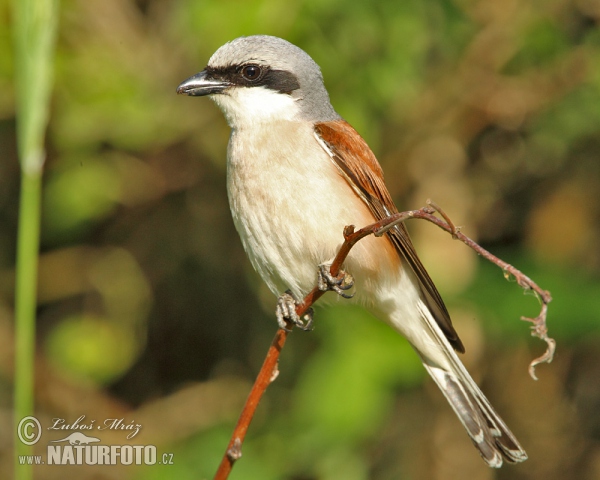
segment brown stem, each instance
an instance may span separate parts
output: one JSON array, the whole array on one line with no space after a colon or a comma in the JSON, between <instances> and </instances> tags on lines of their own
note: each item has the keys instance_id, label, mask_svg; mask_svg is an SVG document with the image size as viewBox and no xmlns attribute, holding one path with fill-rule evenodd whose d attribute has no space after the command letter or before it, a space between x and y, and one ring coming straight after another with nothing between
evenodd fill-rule
<instances>
[{"instance_id":1,"label":"brown stem","mask_svg":"<svg viewBox=\"0 0 600 480\"><path fill-rule=\"evenodd\" d=\"M241 447L251 421L262 396L271 382L277 377L277 366L280 352L284 345L288 335L289 331L284 329L278 329L269 349L260 371L252 388L237 423L230 441L214 478L216 480L222 480L227 479L234 463L242 456Z\"/></svg>"},{"instance_id":2,"label":"brown stem","mask_svg":"<svg viewBox=\"0 0 600 480\"><path fill-rule=\"evenodd\" d=\"M530 362L529 373L536 381L535 368L539 363L551 363L555 352L556 342L548 336L546 323L547 307L552 299L550 292L543 290L534 282L516 268L493 255L468 237L461 233L442 209L429 199L428 206L415 210L397 213L356 231L352 225L344 227L344 241L329 269L332 276L337 277L345 260L353 246L363 238L369 235L381 236L396 225L412 218L424 219L438 226L474 250L480 255L499 267L505 272L505 276L513 276L521 288L534 291L542 304L540 315L534 318L522 317L522 320L532 322L532 335L544 340L547 345L546 353ZM214 478L216 480L223 480L227 479L235 461L242 456L241 448L247 431L261 398L269 384L275 379L278 373L277 365L280 354L290 330L278 329L259 373L245 404L224 456ZM315 286L296 307L296 312L301 318L308 310L325 292ZM434 216L437 211L444 219ZM290 329L294 326L290 324Z\"/></svg>"}]
</instances>

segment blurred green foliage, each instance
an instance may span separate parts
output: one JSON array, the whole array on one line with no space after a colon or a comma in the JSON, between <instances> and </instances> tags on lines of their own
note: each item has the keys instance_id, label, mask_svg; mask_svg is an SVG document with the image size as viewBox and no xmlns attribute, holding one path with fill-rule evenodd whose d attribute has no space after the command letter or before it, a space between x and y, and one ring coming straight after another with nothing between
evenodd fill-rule
<instances>
[{"instance_id":1,"label":"blurred green foliage","mask_svg":"<svg viewBox=\"0 0 600 480\"><path fill-rule=\"evenodd\" d=\"M293 332L282 354L279 377L266 393L231 478L258 479L550 479L600 477L600 362L598 313L600 309L600 161L600 5L597 1L427 0L364 2L321 1L63 0L45 178L42 247L40 262L36 415L42 419L128 418L144 425L134 444L155 444L160 452L174 452L173 465L106 469L91 466L37 467L36 478L210 478L216 469L251 381L259 368L274 330L273 299L249 266L230 219L225 191L225 162L228 126L210 100L175 96L176 85L202 68L218 46L240 35L263 33L284 37L307 51L320 65L335 108L367 139L383 166L388 186L401 209L416 208L432 197L466 233L534 279L555 297L549 308L549 333L559 341L556 362L538 367L539 383L527 378L527 364L545 348L518 318L537 315L539 303L463 246L423 222L408 224L418 249L448 305L468 352L464 361L530 454L527 463L492 472L481 461L442 397L431 384L408 344L363 310L340 303L317 309L315 333ZM15 150L13 66L9 1L0 0L0 407L0 478L11 478L11 421L13 278L19 176ZM124 436L101 436L106 444L124 444ZM46 432L38 449L59 437Z\"/></svg>"}]
</instances>

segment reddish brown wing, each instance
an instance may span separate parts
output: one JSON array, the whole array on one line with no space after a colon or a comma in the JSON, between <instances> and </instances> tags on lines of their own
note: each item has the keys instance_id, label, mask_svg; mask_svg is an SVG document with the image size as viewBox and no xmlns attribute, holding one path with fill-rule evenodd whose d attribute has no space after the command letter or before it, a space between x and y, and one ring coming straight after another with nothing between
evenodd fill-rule
<instances>
[{"instance_id":1,"label":"reddish brown wing","mask_svg":"<svg viewBox=\"0 0 600 480\"><path fill-rule=\"evenodd\" d=\"M382 170L376 158L362 137L345 120L338 121L318 123L314 127L317 135L327 147L335 163L358 196L367 204L377 221L398 212L384 183ZM390 230L387 234L398 252L409 264L420 284L422 298L451 344L458 351L464 353L464 347L453 326L447 309L433 282L418 257L404 223Z\"/></svg>"}]
</instances>

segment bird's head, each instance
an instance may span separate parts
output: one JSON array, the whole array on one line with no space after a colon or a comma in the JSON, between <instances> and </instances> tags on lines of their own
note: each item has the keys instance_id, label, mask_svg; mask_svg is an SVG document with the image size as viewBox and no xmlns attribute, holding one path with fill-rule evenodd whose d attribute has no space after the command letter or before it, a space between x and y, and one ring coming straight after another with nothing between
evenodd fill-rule
<instances>
[{"instance_id":1,"label":"bird's head","mask_svg":"<svg viewBox=\"0 0 600 480\"><path fill-rule=\"evenodd\" d=\"M238 38L222 46L213 54L204 70L184 81L177 89L177 93L195 96L210 96L222 110L231 128L243 128L254 124L282 120L331 121L340 118L331 105L319 67L306 52L294 45L280 38L263 35Z\"/></svg>"}]
</instances>

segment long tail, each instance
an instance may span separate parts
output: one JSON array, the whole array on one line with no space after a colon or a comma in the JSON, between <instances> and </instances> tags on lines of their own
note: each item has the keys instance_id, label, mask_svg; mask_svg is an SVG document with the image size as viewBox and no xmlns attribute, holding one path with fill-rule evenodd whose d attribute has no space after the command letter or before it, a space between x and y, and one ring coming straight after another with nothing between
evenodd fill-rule
<instances>
[{"instance_id":1,"label":"long tail","mask_svg":"<svg viewBox=\"0 0 600 480\"><path fill-rule=\"evenodd\" d=\"M434 362L427 358L423 352L419 352L423 361L424 366L443 393L457 415L484 460L491 467L498 468L503 464L503 459L511 463L524 461L528 458L526 453L512 433L473 380L424 304L420 301L418 307L431 333L431 337L439 347L439 351L443 354L445 362Z\"/></svg>"}]
</instances>

